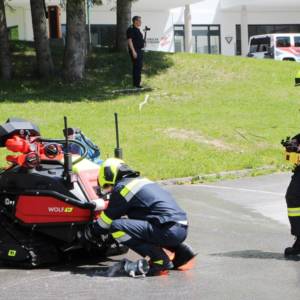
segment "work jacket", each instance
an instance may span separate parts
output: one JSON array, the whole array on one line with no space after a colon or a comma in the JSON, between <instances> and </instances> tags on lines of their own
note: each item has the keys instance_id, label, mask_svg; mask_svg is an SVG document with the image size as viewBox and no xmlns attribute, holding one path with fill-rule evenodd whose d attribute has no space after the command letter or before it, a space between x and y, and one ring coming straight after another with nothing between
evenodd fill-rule
<instances>
[{"instance_id":1,"label":"work jacket","mask_svg":"<svg viewBox=\"0 0 300 300\"><path fill-rule=\"evenodd\" d=\"M174 198L168 192L161 188L158 184L151 181L146 178L140 177L134 178L123 178L116 184L112 192L108 208L103 212L101 214L98 223L103 229L109 229L113 220L119 219L123 216L126 216L131 219L141 220L145 220L158 225L172 222L177 223L187 224L187 218L186 214L177 204Z\"/></svg>"}]
</instances>

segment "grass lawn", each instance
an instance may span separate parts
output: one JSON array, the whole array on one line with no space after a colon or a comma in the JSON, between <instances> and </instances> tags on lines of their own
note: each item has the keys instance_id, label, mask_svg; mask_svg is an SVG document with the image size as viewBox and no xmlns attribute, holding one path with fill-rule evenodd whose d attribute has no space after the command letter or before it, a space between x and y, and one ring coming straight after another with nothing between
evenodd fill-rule
<instances>
[{"instance_id":1,"label":"grass lawn","mask_svg":"<svg viewBox=\"0 0 300 300\"><path fill-rule=\"evenodd\" d=\"M78 127L100 146L103 158L112 156L115 143L113 112L119 112L121 135L121 143L126 161L145 175L153 179L161 179L187 176L271 165L280 168L284 163L280 142L283 137L299 133L300 129L300 88L294 88L294 77L300 67L297 63L209 55L146 53L144 83L154 89L149 92L132 95L117 95L111 91L130 86L130 63L127 55L99 51L93 53L88 62L87 80L79 84L69 85L62 83L59 76L52 82L41 82L31 76L34 65L34 54L31 48L18 43L14 47L14 59L16 66L16 79L10 82L0 82L0 122L3 123L9 117L24 117L40 125L44 137L62 137L63 116L67 114L71 126ZM55 55L56 65L60 66L61 52L56 50ZM148 103L139 111L139 105L149 94Z\"/></svg>"}]
</instances>

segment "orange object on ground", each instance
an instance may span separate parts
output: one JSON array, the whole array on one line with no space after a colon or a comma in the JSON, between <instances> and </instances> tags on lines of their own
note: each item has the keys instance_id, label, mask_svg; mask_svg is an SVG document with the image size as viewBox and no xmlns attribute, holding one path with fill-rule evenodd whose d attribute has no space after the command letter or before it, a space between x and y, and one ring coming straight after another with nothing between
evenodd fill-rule
<instances>
[{"instance_id":1,"label":"orange object on ground","mask_svg":"<svg viewBox=\"0 0 300 300\"><path fill-rule=\"evenodd\" d=\"M196 257L193 258L188 262L184 265L179 267L178 270L183 271L187 271L193 269L195 266Z\"/></svg>"}]
</instances>

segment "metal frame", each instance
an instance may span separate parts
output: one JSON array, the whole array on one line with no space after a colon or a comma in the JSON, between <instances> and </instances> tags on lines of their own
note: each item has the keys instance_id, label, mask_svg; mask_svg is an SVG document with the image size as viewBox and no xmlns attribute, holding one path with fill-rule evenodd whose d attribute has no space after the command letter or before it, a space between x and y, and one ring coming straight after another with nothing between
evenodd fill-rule
<instances>
[{"instance_id":1,"label":"metal frame","mask_svg":"<svg viewBox=\"0 0 300 300\"><path fill-rule=\"evenodd\" d=\"M222 48L221 33L221 25L219 24L193 24L192 26L192 30L193 32L193 27L200 26L207 26L208 28L208 32L207 36L208 46L209 51L208 54L211 54L211 44L210 37L215 35L211 35L210 32L211 32L210 27L214 27L213 26L220 28L216 31L218 31L219 43L219 54L223 53L222 52ZM182 35L176 35L179 36L185 36L184 33L184 24L175 24L174 27L174 36L176 36L175 32L180 30L176 30L175 27L177 26L181 26L183 31ZM193 35L193 38L197 37L195 36L197 35ZM196 42L196 49L197 47L197 39ZM184 49L185 51L185 46Z\"/></svg>"}]
</instances>

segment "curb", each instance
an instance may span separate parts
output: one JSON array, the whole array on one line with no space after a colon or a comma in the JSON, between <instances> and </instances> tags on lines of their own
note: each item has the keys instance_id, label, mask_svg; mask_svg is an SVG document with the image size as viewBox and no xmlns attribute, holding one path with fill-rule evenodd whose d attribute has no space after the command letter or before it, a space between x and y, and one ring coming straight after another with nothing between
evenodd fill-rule
<instances>
[{"instance_id":1,"label":"curb","mask_svg":"<svg viewBox=\"0 0 300 300\"><path fill-rule=\"evenodd\" d=\"M254 173L259 172L274 172L279 170L281 169L276 166L262 166L264 167L244 169L242 170L227 171L216 173L210 174L206 174L189 177L179 178L169 179L157 181L159 184L166 185L174 185L193 184L210 180L214 180L214 181L231 177L239 178L246 177Z\"/></svg>"}]
</instances>

